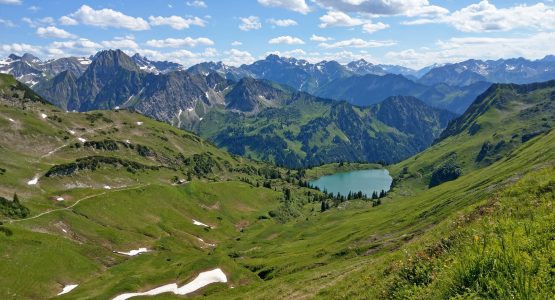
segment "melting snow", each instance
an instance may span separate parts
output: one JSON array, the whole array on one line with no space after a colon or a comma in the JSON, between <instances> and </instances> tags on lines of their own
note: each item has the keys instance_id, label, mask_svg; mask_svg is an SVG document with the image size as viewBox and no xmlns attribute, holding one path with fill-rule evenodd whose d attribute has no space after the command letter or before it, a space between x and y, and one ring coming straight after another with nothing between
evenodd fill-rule
<instances>
[{"instance_id":1,"label":"melting snow","mask_svg":"<svg viewBox=\"0 0 555 300\"><path fill-rule=\"evenodd\" d=\"M58 296L61 295L68 293L74 289L79 285L77 284L74 284L70 285L66 285L61 292L57 294Z\"/></svg>"},{"instance_id":2,"label":"melting snow","mask_svg":"<svg viewBox=\"0 0 555 300\"><path fill-rule=\"evenodd\" d=\"M151 251L146 248L142 247L141 248L134 250L128 251L130 252L125 252L115 251L115 253L121 254L129 256L135 256L139 254L148 252Z\"/></svg>"},{"instance_id":3,"label":"melting snow","mask_svg":"<svg viewBox=\"0 0 555 300\"><path fill-rule=\"evenodd\" d=\"M112 299L115 300L125 300L133 297L142 296L152 296L170 292L179 295L185 295L193 292L203 287L212 283L216 283L220 282L224 283L228 282L225 273L219 268L213 270L205 272L200 273L194 280L187 284L179 288L176 283L169 284L141 293L130 293L122 294Z\"/></svg>"},{"instance_id":4,"label":"melting snow","mask_svg":"<svg viewBox=\"0 0 555 300\"><path fill-rule=\"evenodd\" d=\"M198 221L193 219L193 221L192 219L194 225L206 227L210 228L210 226Z\"/></svg>"},{"instance_id":5,"label":"melting snow","mask_svg":"<svg viewBox=\"0 0 555 300\"><path fill-rule=\"evenodd\" d=\"M29 185L36 185L38 182L39 177L37 177L39 176L35 177L31 180L26 183Z\"/></svg>"}]
</instances>

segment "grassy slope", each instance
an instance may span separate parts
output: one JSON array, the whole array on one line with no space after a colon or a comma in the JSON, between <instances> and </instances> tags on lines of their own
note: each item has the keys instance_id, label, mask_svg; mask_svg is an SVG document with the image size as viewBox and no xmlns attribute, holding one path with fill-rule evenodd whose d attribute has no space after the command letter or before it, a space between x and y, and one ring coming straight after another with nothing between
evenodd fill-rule
<instances>
[{"instance_id":1,"label":"grassy slope","mask_svg":"<svg viewBox=\"0 0 555 300\"><path fill-rule=\"evenodd\" d=\"M524 143L520 141L521 135L532 130L553 126L553 116L549 110L537 110L536 107L551 108L554 102L550 100L551 88L539 90L530 94L518 94L514 90L502 88L495 96L503 95L509 105L494 106L477 119L482 126L477 134L471 135L466 132L448 138L426 151L391 168L392 174L398 177L405 166L408 170L400 184L378 208L370 208L368 204L353 202L347 204L345 208L322 214L317 213L307 220L302 220L278 230L269 226L258 231L248 230L251 235L243 244L233 244L233 250L239 251L240 263L247 266L255 266L260 270L273 270L267 276L273 279L255 286L233 291L238 298L245 296L255 298L273 298L277 294L283 297L295 298L301 295L307 296L369 298L396 297L396 290L390 288L387 281L402 275L402 268L394 269L395 263L438 243L441 238L448 236L455 230L451 225L464 212L470 212L479 205L497 197L497 191L511 185L525 174L541 168L551 169L555 160L555 134L552 130ZM442 162L452 152L457 152L456 161L463 167L464 175L455 181L445 183L432 189L426 187L434 167ZM476 163L475 158L485 140L495 141L502 139L508 140L513 139L511 148L499 159L493 160L488 164ZM537 183L526 181L526 188L535 189L539 186L552 183L554 172L541 170L547 181ZM548 219L553 217L552 212L539 207L537 213ZM553 198L552 194L536 196L530 193L528 200L541 201L541 197ZM542 258L552 262L553 254L547 247ZM549 230L549 223L536 222L539 231ZM509 216L506 222L515 225L521 221ZM553 277L546 276L542 288L550 281ZM527 208L536 214L536 207ZM426 298L426 292L420 292L421 297ZM527 175L528 180L538 175ZM552 202L543 202L548 208Z\"/></svg>"},{"instance_id":2,"label":"grassy slope","mask_svg":"<svg viewBox=\"0 0 555 300\"><path fill-rule=\"evenodd\" d=\"M63 297L69 299L107 299L121 292L142 290L172 282L186 283L200 271L221 266L231 283L211 285L199 292L212 298L261 299L286 298L428 298L430 294L441 298L468 291L467 296L504 295L483 293L484 282L509 283L504 270L509 263L500 263L496 276L481 281L472 280L492 259L501 257L499 249L503 244L492 238L494 233L508 238L512 228L517 228L517 239L505 244L515 254L506 261L523 261L529 248L540 261L517 266L538 292L535 296L554 294L547 287L553 277L547 272L553 256L550 236L553 213L552 207L555 152L555 132L549 131L522 144L511 132L527 132L551 116L521 115L522 105L492 109L482 116L480 131L471 136L467 131L444 140L417 156L390 168L393 176L404 177L378 208L364 201L345 202L338 208L320 214L319 203L305 203L300 209L303 216L283 224L258 217L279 206L282 193L237 181L242 177L261 182L263 178L222 168L204 178L185 185L173 186L170 181L173 176L184 177L182 170L141 171L133 175L122 169L103 168L94 172L85 171L69 177L40 179L38 186L29 187L25 183L36 174L42 174L55 163L67 162L99 151L64 147L42 159L37 158L69 142L74 143L78 135L94 141L109 136L117 140L128 139L148 146L167 157L183 152L187 155L210 152L233 166L263 166L230 156L182 131L137 115L124 112L105 112L103 116L115 122L97 121L92 125L79 114L59 112L50 106L36 105L24 111L8 106L0 106L0 124L3 128L0 166L8 170L1 176L0 193L6 197L17 191L34 216L50 210L54 212L34 218L3 225L14 233L10 236L0 234L0 269L9 271L0 276L0 294L5 298L42 298L55 295L65 284L80 283L79 287ZM426 188L432 169L453 151L457 151L456 161L463 167L464 176L431 189ZM476 163L475 158L484 142L501 137L514 140L501 159ZM133 151L103 153L154 165L162 163L156 159L137 156ZM125 251L145 246L156 251L132 258L115 255L112 251ZM525 101L527 110L544 103L550 91L541 91ZM487 237L488 256L483 260L472 254ZM306 172L309 178L341 167L327 166ZM446 251L433 251L443 238L453 241ZM206 230L192 224L193 217L216 228ZM85 128L66 142L67 129ZM58 116L63 120L41 119L40 110L50 116ZM62 194L67 201L57 202L51 198ZM276 179L278 191L288 183ZM295 189L294 196L300 200L304 191ZM109 190L101 189L104 184L122 188ZM175 299L173 295L164 295L159 299ZM484 218L475 218L476 212L483 212ZM531 265L542 272L530 273ZM115 124L119 131L107 132ZM214 250L206 243L217 243ZM514 216L517 207L523 214Z\"/></svg>"}]
</instances>

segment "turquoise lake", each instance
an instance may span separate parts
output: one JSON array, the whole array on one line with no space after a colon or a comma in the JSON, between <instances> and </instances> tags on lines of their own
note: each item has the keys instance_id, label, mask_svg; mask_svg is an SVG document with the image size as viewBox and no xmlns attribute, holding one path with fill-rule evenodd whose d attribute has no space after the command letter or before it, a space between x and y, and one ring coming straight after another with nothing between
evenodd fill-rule
<instances>
[{"instance_id":1,"label":"turquoise lake","mask_svg":"<svg viewBox=\"0 0 555 300\"><path fill-rule=\"evenodd\" d=\"M392 178L389 174L388 170L384 169L374 169L372 170L360 170L347 172L324 176L316 180L310 181L310 185L317 186L322 192L325 188L328 192L332 192L335 194L339 193L345 196L350 192L356 192L361 191L368 196L371 196L375 190L378 194L381 190L389 191L392 182Z\"/></svg>"}]
</instances>

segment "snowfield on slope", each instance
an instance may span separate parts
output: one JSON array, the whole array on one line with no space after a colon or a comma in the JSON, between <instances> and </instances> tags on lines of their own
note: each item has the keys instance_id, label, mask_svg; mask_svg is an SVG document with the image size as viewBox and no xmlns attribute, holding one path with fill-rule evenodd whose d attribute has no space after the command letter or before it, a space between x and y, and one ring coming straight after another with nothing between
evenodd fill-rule
<instances>
[{"instance_id":1,"label":"snowfield on slope","mask_svg":"<svg viewBox=\"0 0 555 300\"><path fill-rule=\"evenodd\" d=\"M74 289L79 285L77 284L74 284L70 285L66 285L61 292L57 294L58 296L61 295L68 293Z\"/></svg>"},{"instance_id":2,"label":"snowfield on slope","mask_svg":"<svg viewBox=\"0 0 555 300\"><path fill-rule=\"evenodd\" d=\"M146 248L142 247L141 248L134 250L133 250L126 252L115 251L115 253L116 253L129 256L135 256L139 254L148 252L151 251Z\"/></svg>"},{"instance_id":3,"label":"snowfield on slope","mask_svg":"<svg viewBox=\"0 0 555 300\"><path fill-rule=\"evenodd\" d=\"M153 296L158 295L164 293L173 293L177 295L186 295L195 291L203 287L213 283L227 283L227 278L224 272L219 268L213 270L205 272L200 273L194 280L187 284L179 288L176 283L169 284L155 288L146 292L138 293L127 293L116 296L113 300L125 300L133 297L144 296Z\"/></svg>"}]
</instances>

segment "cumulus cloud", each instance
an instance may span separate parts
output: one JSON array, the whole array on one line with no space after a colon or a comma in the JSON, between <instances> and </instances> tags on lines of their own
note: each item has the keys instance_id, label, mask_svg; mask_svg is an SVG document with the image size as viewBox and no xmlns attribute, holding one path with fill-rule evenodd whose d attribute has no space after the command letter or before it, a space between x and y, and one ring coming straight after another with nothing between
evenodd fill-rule
<instances>
[{"instance_id":1,"label":"cumulus cloud","mask_svg":"<svg viewBox=\"0 0 555 300\"><path fill-rule=\"evenodd\" d=\"M272 24L279 27L284 27L295 26L299 24L294 20L290 19L276 19L270 18L272 19L268 19L268 23Z\"/></svg>"},{"instance_id":2,"label":"cumulus cloud","mask_svg":"<svg viewBox=\"0 0 555 300\"><path fill-rule=\"evenodd\" d=\"M202 37L200 38L195 38L187 37L182 39L170 38L165 39L161 40L148 40L146 43L147 46L158 48L175 48L184 46L191 47L195 47L199 45L208 46L214 45L213 41L207 38Z\"/></svg>"},{"instance_id":3,"label":"cumulus cloud","mask_svg":"<svg viewBox=\"0 0 555 300\"><path fill-rule=\"evenodd\" d=\"M260 21L260 18L256 16L248 16L250 17L243 18L239 18L241 22L240 26L239 24L239 29L243 31L257 30L262 28L262 25Z\"/></svg>"},{"instance_id":4,"label":"cumulus cloud","mask_svg":"<svg viewBox=\"0 0 555 300\"><path fill-rule=\"evenodd\" d=\"M139 17L128 16L120 12L110 9L104 9L96 10L87 5L82 5L78 10L66 17L74 20L75 22L87 25L105 28L111 27L118 28L123 28L136 31L143 30L148 30L150 27L147 21Z\"/></svg>"},{"instance_id":5,"label":"cumulus cloud","mask_svg":"<svg viewBox=\"0 0 555 300\"><path fill-rule=\"evenodd\" d=\"M303 14L307 14L310 10L310 9L306 3L305 0L258 0L258 4L259 3L264 6L273 7L279 7L287 9Z\"/></svg>"},{"instance_id":6,"label":"cumulus cloud","mask_svg":"<svg viewBox=\"0 0 555 300\"><path fill-rule=\"evenodd\" d=\"M333 43L319 43L319 47L326 49L343 48L372 48L392 46L397 44L397 41L387 40L365 40L357 38L340 41Z\"/></svg>"},{"instance_id":7,"label":"cumulus cloud","mask_svg":"<svg viewBox=\"0 0 555 300\"><path fill-rule=\"evenodd\" d=\"M200 8L207 8L207 6L205 2L204 1L196 0L194 1L187 1L186 4L188 6Z\"/></svg>"},{"instance_id":8,"label":"cumulus cloud","mask_svg":"<svg viewBox=\"0 0 555 300\"><path fill-rule=\"evenodd\" d=\"M55 23L54 19L51 17L46 17L38 19L34 19L34 20L27 17L23 17L22 20L23 22L27 23L29 27L35 28L45 26L53 26Z\"/></svg>"},{"instance_id":9,"label":"cumulus cloud","mask_svg":"<svg viewBox=\"0 0 555 300\"><path fill-rule=\"evenodd\" d=\"M248 52L235 49L234 49L229 50L224 52L225 56L223 60L222 60L225 64L233 66L239 66L243 64L250 64L254 62L255 58Z\"/></svg>"},{"instance_id":10,"label":"cumulus cloud","mask_svg":"<svg viewBox=\"0 0 555 300\"><path fill-rule=\"evenodd\" d=\"M20 0L0 0L0 4L5 4L18 5L22 4L22 1Z\"/></svg>"},{"instance_id":11,"label":"cumulus cloud","mask_svg":"<svg viewBox=\"0 0 555 300\"><path fill-rule=\"evenodd\" d=\"M165 25L177 30L187 29L193 25L203 27L206 25L206 21L198 17L185 18L178 16L163 17L159 16L155 17L156 16L149 16L150 25L155 26L161 26Z\"/></svg>"},{"instance_id":12,"label":"cumulus cloud","mask_svg":"<svg viewBox=\"0 0 555 300\"><path fill-rule=\"evenodd\" d=\"M362 26L363 31L367 33L374 33L374 32L388 28L389 28L389 25L381 22L377 22L379 23L367 23Z\"/></svg>"},{"instance_id":13,"label":"cumulus cloud","mask_svg":"<svg viewBox=\"0 0 555 300\"><path fill-rule=\"evenodd\" d=\"M419 68L436 63L451 63L463 61L469 59L493 59L519 57L526 57L532 59L538 59L553 53L552 46L555 39L555 32L541 32L536 34L525 37L475 37L453 38L436 42L437 49L409 49L401 51L388 52L385 57L389 62L409 66L415 68Z\"/></svg>"},{"instance_id":14,"label":"cumulus cloud","mask_svg":"<svg viewBox=\"0 0 555 300\"><path fill-rule=\"evenodd\" d=\"M434 18L423 18L411 21L404 22L405 25L414 25L436 23L445 23L450 25L463 32L479 32L502 31L507 31L519 28L530 28L540 30L555 30L555 6L550 6L543 3L539 3L530 6L524 5L519 5L507 8L499 8L485 0L481 1L481 2L467 6L450 14Z\"/></svg>"},{"instance_id":15,"label":"cumulus cloud","mask_svg":"<svg viewBox=\"0 0 555 300\"><path fill-rule=\"evenodd\" d=\"M66 16L61 16L58 21L62 25L71 26L80 24L76 20L70 17Z\"/></svg>"},{"instance_id":16,"label":"cumulus cloud","mask_svg":"<svg viewBox=\"0 0 555 300\"><path fill-rule=\"evenodd\" d=\"M269 40L269 44L282 44L295 45L299 45L304 44L304 41L301 39L296 37L286 36L278 36L280 37L273 38Z\"/></svg>"},{"instance_id":17,"label":"cumulus cloud","mask_svg":"<svg viewBox=\"0 0 555 300\"><path fill-rule=\"evenodd\" d=\"M436 15L445 14L449 12L448 10L440 6L430 5L429 0L340 0L314 0L314 2L329 10L334 10L349 13L359 13L377 16L382 15L393 15L418 16L427 15Z\"/></svg>"},{"instance_id":18,"label":"cumulus cloud","mask_svg":"<svg viewBox=\"0 0 555 300\"><path fill-rule=\"evenodd\" d=\"M37 53L40 51L40 47L23 43L14 43L10 44L6 44L0 45L0 52L4 55L14 53Z\"/></svg>"},{"instance_id":19,"label":"cumulus cloud","mask_svg":"<svg viewBox=\"0 0 555 300\"><path fill-rule=\"evenodd\" d=\"M328 11L326 14L320 17L321 22L319 26L321 28L325 28L337 26L342 27L349 27L358 26L364 24L364 21L361 19L351 17L345 13L338 11Z\"/></svg>"},{"instance_id":20,"label":"cumulus cloud","mask_svg":"<svg viewBox=\"0 0 555 300\"><path fill-rule=\"evenodd\" d=\"M310 38L311 41L320 42L324 42L329 41L334 39L330 37L319 36L314 34L313 34L312 35Z\"/></svg>"},{"instance_id":21,"label":"cumulus cloud","mask_svg":"<svg viewBox=\"0 0 555 300\"><path fill-rule=\"evenodd\" d=\"M234 41L230 44L233 46L241 46L243 43L239 41Z\"/></svg>"},{"instance_id":22,"label":"cumulus cloud","mask_svg":"<svg viewBox=\"0 0 555 300\"><path fill-rule=\"evenodd\" d=\"M364 19L352 17L345 13L340 11L328 11L326 14L320 17L321 22L319 26L320 28L337 27L347 27L362 26L363 31L367 33L372 33L389 27L390 26L381 22L373 23L371 19L366 18Z\"/></svg>"},{"instance_id":23,"label":"cumulus cloud","mask_svg":"<svg viewBox=\"0 0 555 300\"><path fill-rule=\"evenodd\" d=\"M42 37L43 38L56 38L67 39L76 38L77 36L66 31L62 29L53 26L49 26L47 27L39 27L36 32L38 36Z\"/></svg>"}]
</instances>

